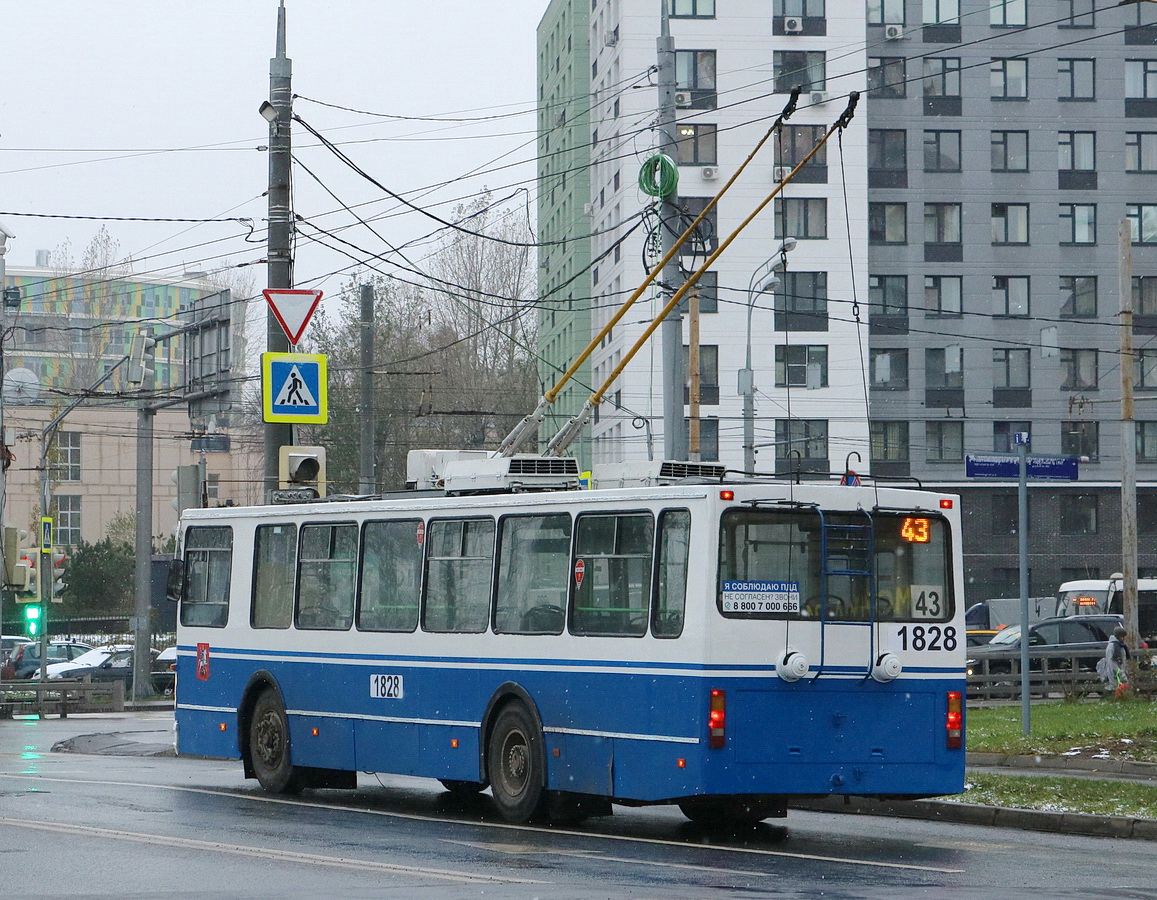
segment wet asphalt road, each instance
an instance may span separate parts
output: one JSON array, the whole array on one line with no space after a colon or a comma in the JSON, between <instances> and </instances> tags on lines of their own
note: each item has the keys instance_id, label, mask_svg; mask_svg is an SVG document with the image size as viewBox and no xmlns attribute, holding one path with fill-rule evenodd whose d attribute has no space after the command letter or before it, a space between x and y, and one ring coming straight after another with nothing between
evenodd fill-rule
<instances>
[{"instance_id":1,"label":"wet asphalt road","mask_svg":"<svg viewBox=\"0 0 1157 900\"><path fill-rule=\"evenodd\" d=\"M0 721L0 885L5 897L331 898L344 897L688 900L692 898L825 897L1157 897L1157 846L1149 842L1055 835L945 823L800 812L741 834L713 835L696 830L673 808L624 809L574 828L517 827L500 822L485 794L465 802L451 798L435 781L362 775L357 792L313 791L292 799L270 796L242 778L240 763L174 757L169 754L172 714L167 711Z\"/></svg>"}]
</instances>

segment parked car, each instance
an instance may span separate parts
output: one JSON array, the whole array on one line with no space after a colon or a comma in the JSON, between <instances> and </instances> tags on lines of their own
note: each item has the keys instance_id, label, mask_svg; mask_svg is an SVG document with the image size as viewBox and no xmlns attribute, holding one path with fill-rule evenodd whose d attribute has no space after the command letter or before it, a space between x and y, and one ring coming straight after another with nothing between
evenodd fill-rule
<instances>
[{"instance_id":1,"label":"parked car","mask_svg":"<svg viewBox=\"0 0 1157 900\"><path fill-rule=\"evenodd\" d=\"M1088 671L1095 669L1097 661L1103 657L1108 640L1115 628L1122 624L1123 617L1118 615L1076 615L1049 618L1030 626L1028 633L1028 648L1031 670L1040 670L1040 658L1049 652L1060 651L1073 654L1080 669ZM1014 659L1019 660L1022 635L1021 625L1013 625L1001 630L984 646L970 649L967 665L968 674L983 673L985 662L989 673L1012 671ZM1065 659L1050 660L1050 668L1065 664Z\"/></svg>"},{"instance_id":2,"label":"parked car","mask_svg":"<svg viewBox=\"0 0 1157 900\"><path fill-rule=\"evenodd\" d=\"M110 645L91 650L71 661L52 664L47 667L46 673L49 680L68 679L84 679L97 682L120 680L124 681L127 689L131 687L133 679L133 663L134 649L132 645ZM158 651L150 650L153 658L158 655Z\"/></svg>"},{"instance_id":3,"label":"parked car","mask_svg":"<svg viewBox=\"0 0 1157 900\"><path fill-rule=\"evenodd\" d=\"M967 629L967 647L971 648L987 645L1001 630L975 629Z\"/></svg>"},{"instance_id":4,"label":"parked car","mask_svg":"<svg viewBox=\"0 0 1157 900\"><path fill-rule=\"evenodd\" d=\"M26 679L38 676L40 665L40 642L26 641L13 649L0 668L0 678L9 679ZM88 651L93 649L91 645L81 642L63 640L49 641L47 659L49 664L72 661Z\"/></svg>"},{"instance_id":5,"label":"parked car","mask_svg":"<svg viewBox=\"0 0 1157 900\"><path fill-rule=\"evenodd\" d=\"M159 694L169 695L175 692L177 652L175 646L161 650L155 659L151 678L154 691Z\"/></svg>"},{"instance_id":6,"label":"parked car","mask_svg":"<svg viewBox=\"0 0 1157 900\"><path fill-rule=\"evenodd\" d=\"M25 643L29 640L27 636L4 635L0 635L0 661L5 660L13 649L23 643Z\"/></svg>"}]
</instances>

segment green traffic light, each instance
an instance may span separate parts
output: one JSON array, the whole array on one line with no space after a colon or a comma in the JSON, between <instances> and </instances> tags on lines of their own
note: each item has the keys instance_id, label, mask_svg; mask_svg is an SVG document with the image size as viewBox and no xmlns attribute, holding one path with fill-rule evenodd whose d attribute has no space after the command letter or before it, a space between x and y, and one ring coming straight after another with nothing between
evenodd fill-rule
<instances>
[{"instance_id":1,"label":"green traffic light","mask_svg":"<svg viewBox=\"0 0 1157 900\"><path fill-rule=\"evenodd\" d=\"M24 608L26 631L30 637L36 637L39 633L41 613L41 607L37 605L29 605Z\"/></svg>"}]
</instances>

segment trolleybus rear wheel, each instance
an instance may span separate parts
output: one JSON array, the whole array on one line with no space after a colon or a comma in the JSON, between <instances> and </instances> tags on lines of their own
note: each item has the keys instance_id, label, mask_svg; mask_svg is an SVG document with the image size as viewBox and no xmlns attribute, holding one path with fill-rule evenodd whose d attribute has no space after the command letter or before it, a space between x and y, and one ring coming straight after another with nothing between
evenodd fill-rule
<instances>
[{"instance_id":1,"label":"trolleybus rear wheel","mask_svg":"<svg viewBox=\"0 0 1157 900\"><path fill-rule=\"evenodd\" d=\"M542 737L534 719L522 703L513 703L500 710L488 743L487 770L495 802L502 817L511 823L525 823L537 817L542 813L546 796Z\"/></svg>"},{"instance_id":2,"label":"trolleybus rear wheel","mask_svg":"<svg viewBox=\"0 0 1157 900\"><path fill-rule=\"evenodd\" d=\"M301 776L292 764L288 721L283 704L277 692L271 688L266 688L259 697L255 705L250 723L249 738L249 753L253 771L262 787L270 793L298 793L304 785Z\"/></svg>"}]
</instances>

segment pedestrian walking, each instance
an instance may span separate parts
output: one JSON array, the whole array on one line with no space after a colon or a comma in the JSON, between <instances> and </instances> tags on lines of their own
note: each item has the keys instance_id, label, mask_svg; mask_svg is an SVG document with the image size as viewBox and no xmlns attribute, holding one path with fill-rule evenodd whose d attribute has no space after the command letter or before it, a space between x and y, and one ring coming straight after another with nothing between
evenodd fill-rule
<instances>
[{"instance_id":1,"label":"pedestrian walking","mask_svg":"<svg viewBox=\"0 0 1157 900\"><path fill-rule=\"evenodd\" d=\"M1126 664L1131 655L1125 640L1127 633L1125 627L1118 626L1114 631L1106 646L1104 658L1097 663L1097 670L1107 689L1119 693L1127 686L1128 680Z\"/></svg>"}]
</instances>

